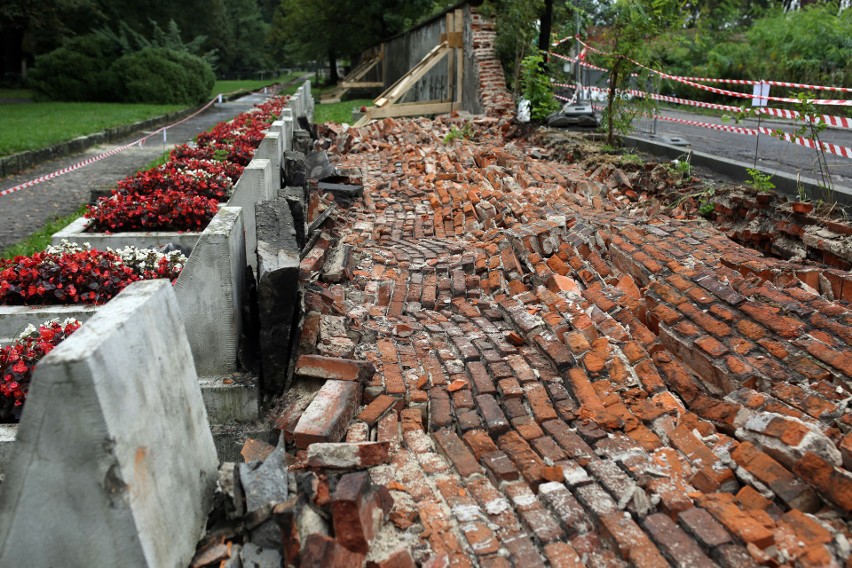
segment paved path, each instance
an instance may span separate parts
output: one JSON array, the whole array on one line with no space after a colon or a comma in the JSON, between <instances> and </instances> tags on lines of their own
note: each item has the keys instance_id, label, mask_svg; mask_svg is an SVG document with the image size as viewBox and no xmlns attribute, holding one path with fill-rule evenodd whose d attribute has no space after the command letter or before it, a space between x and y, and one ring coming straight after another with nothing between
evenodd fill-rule
<instances>
[{"instance_id":1,"label":"paved path","mask_svg":"<svg viewBox=\"0 0 852 568\"><path fill-rule=\"evenodd\" d=\"M752 163L755 153L756 137L659 120L657 124L657 136L675 136L686 139L694 150L726 158ZM757 164L773 168L795 175L799 172L806 177L817 178L814 161L816 154L814 150L779 140L767 135L760 135L757 153ZM827 154L827 159L835 184L852 188L852 159ZM739 124L732 121L723 122L719 117L702 115L674 110L664 109L662 114L674 118L749 128L756 128L758 121L749 119ZM820 135L823 142L832 143L852 148L852 129L828 129ZM774 120L762 120L760 125L769 128L782 128L787 131L793 130L782 122ZM652 121L645 119L637 123L637 131L648 132L652 126ZM641 136L643 132L636 132Z\"/></svg>"},{"instance_id":2,"label":"paved path","mask_svg":"<svg viewBox=\"0 0 852 568\"><path fill-rule=\"evenodd\" d=\"M145 142L143 146L134 146L122 152L69 173L12 194L0 197L0 249L11 245L37 230L54 218L72 213L89 200L90 192L94 189L108 188L124 177L134 172L162 154L164 150L191 140L199 133L208 129L220 121L228 120L267 98L271 95L252 94L233 101L215 105L199 115L167 131L167 143L164 144L162 134L158 134ZM44 163L31 170L0 180L0 190L9 188L134 141L142 137L148 130L111 144L95 146L80 154Z\"/></svg>"}]
</instances>

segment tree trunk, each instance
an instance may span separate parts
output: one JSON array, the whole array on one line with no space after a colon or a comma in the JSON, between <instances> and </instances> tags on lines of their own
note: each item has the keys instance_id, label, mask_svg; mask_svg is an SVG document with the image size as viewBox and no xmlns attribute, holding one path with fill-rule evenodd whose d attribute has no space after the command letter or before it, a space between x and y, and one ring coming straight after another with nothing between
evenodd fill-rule
<instances>
[{"instance_id":1,"label":"tree trunk","mask_svg":"<svg viewBox=\"0 0 852 568\"><path fill-rule=\"evenodd\" d=\"M612 67L609 79L609 85L607 105L607 144L610 146L614 146L614 130L613 123L614 101L616 94L616 86L618 81L619 71L619 63L617 62Z\"/></svg>"},{"instance_id":2,"label":"tree trunk","mask_svg":"<svg viewBox=\"0 0 852 568\"><path fill-rule=\"evenodd\" d=\"M538 44L538 48L542 53L545 63L548 63L548 53L550 49L553 11L553 0L545 0L543 12L541 16L540 31Z\"/></svg>"},{"instance_id":3,"label":"tree trunk","mask_svg":"<svg viewBox=\"0 0 852 568\"><path fill-rule=\"evenodd\" d=\"M329 64L329 84L335 84L339 81L339 77L337 71L337 56L335 48L330 48L328 52Z\"/></svg>"}]
</instances>

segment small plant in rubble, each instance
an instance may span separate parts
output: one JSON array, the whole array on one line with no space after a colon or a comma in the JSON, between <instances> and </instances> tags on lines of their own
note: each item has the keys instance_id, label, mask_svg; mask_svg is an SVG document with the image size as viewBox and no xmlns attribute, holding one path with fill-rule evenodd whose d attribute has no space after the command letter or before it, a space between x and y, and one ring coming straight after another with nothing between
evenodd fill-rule
<instances>
[{"instance_id":1,"label":"small plant in rubble","mask_svg":"<svg viewBox=\"0 0 852 568\"><path fill-rule=\"evenodd\" d=\"M468 140L472 139L474 137L474 133L472 125L470 121L465 121L463 127L460 129L453 125L451 127L448 133L443 137L443 144L447 145L452 143L456 140L462 138Z\"/></svg>"},{"instance_id":2,"label":"small plant in rubble","mask_svg":"<svg viewBox=\"0 0 852 568\"><path fill-rule=\"evenodd\" d=\"M750 186L760 192L770 192L774 190L776 186L771 181L772 175L763 173L759 170L752 168L747 168L747 173L750 179L745 181L745 184Z\"/></svg>"}]
</instances>

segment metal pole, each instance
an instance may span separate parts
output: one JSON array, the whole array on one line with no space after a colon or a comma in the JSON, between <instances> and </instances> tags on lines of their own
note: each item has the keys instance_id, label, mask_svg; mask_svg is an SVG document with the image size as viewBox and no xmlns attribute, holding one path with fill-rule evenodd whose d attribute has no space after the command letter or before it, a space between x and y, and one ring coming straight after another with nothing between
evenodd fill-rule
<instances>
[{"instance_id":1,"label":"metal pole","mask_svg":"<svg viewBox=\"0 0 852 568\"><path fill-rule=\"evenodd\" d=\"M753 165L753 168L756 169L756 165L758 149L759 145L760 133L760 127L762 115L760 111L758 106L758 120L757 133L755 149Z\"/></svg>"},{"instance_id":2,"label":"metal pole","mask_svg":"<svg viewBox=\"0 0 852 568\"><path fill-rule=\"evenodd\" d=\"M581 80L580 59L579 60L580 48L579 36L580 30L580 21L579 6L575 4L575 61L574 65L575 71L575 85L577 85L577 103L581 101L580 97L581 93L579 93Z\"/></svg>"}]
</instances>

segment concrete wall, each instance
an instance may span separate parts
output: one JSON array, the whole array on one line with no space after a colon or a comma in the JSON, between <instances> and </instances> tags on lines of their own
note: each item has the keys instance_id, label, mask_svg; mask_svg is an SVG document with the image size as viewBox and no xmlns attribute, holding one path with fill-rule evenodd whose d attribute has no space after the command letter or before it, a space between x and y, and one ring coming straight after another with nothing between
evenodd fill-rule
<instances>
[{"instance_id":1,"label":"concrete wall","mask_svg":"<svg viewBox=\"0 0 852 568\"><path fill-rule=\"evenodd\" d=\"M390 86L403 76L439 43L441 34L446 32L445 18L441 16L390 40L385 45L385 56L382 62L386 87ZM429 71L399 102L411 102L444 99L449 98L447 86L448 74L447 61L446 57Z\"/></svg>"},{"instance_id":2,"label":"concrete wall","mask_svg":"<svg viewBox=\"0 0 852 568\"><path fill-rule=\"evenodd\" d=\"M473 114L480 114L484 112L480 100L480 79L479 68L475 59L472 55L474 48L474 42L471 11L471 6L467 3L464 7L464 17L463 30L464 48L463 69L462 94L463 110L467 111Z\"/></svg>"}]
</instances>

